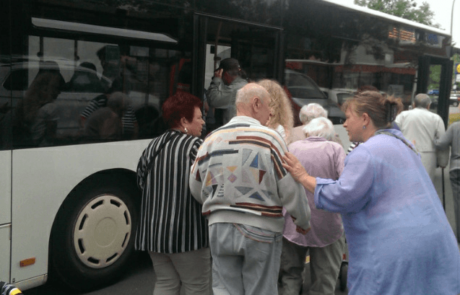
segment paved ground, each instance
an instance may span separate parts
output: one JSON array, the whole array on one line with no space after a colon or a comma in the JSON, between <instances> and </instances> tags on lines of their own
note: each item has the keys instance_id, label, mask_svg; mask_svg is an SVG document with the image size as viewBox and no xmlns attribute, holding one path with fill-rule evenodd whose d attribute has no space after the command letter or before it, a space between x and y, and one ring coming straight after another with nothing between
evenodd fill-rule
<instances>
[{"instance_id":1,"label":"paved ground","mask_svg":"<svg viewBox=\"0 0 460 295\"><path fill-rule=\"evenodd\" d=\"M131 294L148 295L152 294L156 278L155 277L150 259L145 253L141 253L137 258L135 267L131 267L123 279L119 282L106 288L96 291L88 293L73 293L60 287L48 284L44 286L30 290L24 291L25 295L85 295L122 295ZM302 295L307 295L310 283L309 274L309 269L307 263L304 273L305 281ZM346 292L341 292L338 287L335 295L342 295L349 294Z\"/></svg>"}]
</instances>

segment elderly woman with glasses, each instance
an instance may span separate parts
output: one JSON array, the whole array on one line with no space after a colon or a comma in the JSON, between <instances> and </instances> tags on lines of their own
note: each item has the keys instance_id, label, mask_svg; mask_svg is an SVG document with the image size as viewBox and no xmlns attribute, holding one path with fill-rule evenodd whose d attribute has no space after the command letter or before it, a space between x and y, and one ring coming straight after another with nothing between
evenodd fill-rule
<instances>
[{"instance_id":1,"label":"elderly woman with glasses","mask_svg":"<svg viewBox=\"0 0 460 295\"><path fill-rule=\"evenodd\" d=\"M363 142L346 159L343 171L338 179L318 177L309 174L292 154L285 156L285 168L308 190L314 194L316 208L332 212L341 213L348 244L349 254L348 285L350 295L361 294L460 294L460 254L455 238L434 187L414 147L399 130L392 128L391 124L402 105L400 101L390 97L384 97L377 92L368 91L357 94L343 105L346 116L344 127L348 132L350 141Z\"/></svg>"}]
</instances>

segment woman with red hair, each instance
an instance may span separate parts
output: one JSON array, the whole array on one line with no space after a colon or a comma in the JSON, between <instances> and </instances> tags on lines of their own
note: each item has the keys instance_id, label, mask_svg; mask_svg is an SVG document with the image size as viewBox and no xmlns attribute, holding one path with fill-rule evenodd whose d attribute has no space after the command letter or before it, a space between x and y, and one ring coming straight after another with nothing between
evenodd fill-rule
<instances>
[{"instance_id":1,"label":"woman with red hair","mask_svg":"<svg viewBox=\"0 0 460 295\"><path fill-rule=\"evenodd\" d=\"M166 100L162 106L164 119L170 128L162 135L153 139L140 158L137 170L137 176L138 184L142 191L140 219L135 242L135 249L149 252L157 279L153 294L170 295L179 295L182 286L185 290L185 294L207 294L210 289L210 253L208 243L208 231L207 222L201 213L201 205L191 195L188 183L190 170L202 141L199 137L204 124L201 111L202 103L197 97L185 92L178 92Z\"/></svg>"}]
</instances>

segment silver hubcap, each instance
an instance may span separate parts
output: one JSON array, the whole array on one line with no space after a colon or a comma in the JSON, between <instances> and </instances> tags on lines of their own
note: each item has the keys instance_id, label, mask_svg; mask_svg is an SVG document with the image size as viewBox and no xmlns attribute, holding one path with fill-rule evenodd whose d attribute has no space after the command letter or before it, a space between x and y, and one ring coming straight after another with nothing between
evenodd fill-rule
<instances>
[{"instance_id":1,"label":"silver hubcap","mask_svg":"<svg viewBox=\"0 0 460 295\"><path fill-rule=\"evenodd\" d=\"M115 263L126 248L132 231L131 217L127 206L121 199L113 195L101 195L87 203L78 216L73 235L74 239L74 245L78 258L87 266L93 268L103 268Z\"/></svg>"}]
</instances>

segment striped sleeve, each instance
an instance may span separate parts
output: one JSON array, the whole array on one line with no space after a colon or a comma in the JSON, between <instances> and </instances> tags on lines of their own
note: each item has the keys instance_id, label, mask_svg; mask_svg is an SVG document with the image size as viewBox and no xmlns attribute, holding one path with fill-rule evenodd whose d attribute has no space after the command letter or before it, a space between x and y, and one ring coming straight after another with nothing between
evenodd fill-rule
<instances>
[{"instance_id":1,"label":"striped sleeve","mask_svg":"<svg viewBox=\"0 0 460 295\"><path fill-rule=\"evenodd\" d=\"M80 116L83 118L87 119L92 113L98 109L106 106L107 104L107 98L104 96L106 95L101 95L91 100L91 101L88 105L83 111Z\"/></svg>"}]
</instances>

